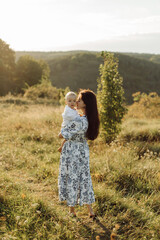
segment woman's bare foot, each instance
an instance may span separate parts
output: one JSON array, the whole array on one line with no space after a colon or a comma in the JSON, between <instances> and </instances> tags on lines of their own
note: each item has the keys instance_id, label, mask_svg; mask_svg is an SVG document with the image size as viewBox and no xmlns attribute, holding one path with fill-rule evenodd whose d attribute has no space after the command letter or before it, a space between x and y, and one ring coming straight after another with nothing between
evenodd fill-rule
<instances>
[{"instance_id":1,"label":"woman's bare foot","mask_svg":"<svg viewBox=\"0 0 160 240\"><path fill-rule=\"evenodd\" d=\"M87 206L89 213L89 217L95 219L96 218L96 214L94 213L92 208L91 205L87 205Z\"/></svg>"}]
</instances>

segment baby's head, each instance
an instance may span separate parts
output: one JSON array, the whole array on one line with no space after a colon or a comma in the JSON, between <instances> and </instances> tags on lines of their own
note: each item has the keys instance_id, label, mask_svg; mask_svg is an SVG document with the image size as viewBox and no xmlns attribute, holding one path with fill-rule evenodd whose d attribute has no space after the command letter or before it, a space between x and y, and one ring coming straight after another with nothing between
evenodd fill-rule
<instances>
[{"instance_id":1,"label":"baby's head","mask_svg":"<svg viewBox=\"0 0 160 240\"><path fill-rule=\"evenodd\" d=\"M77 97L75 93L73 92L68 92L65 97L65 102L70 108L74 109L76 105L76 97Z\"/></svg>"}]
</instances>

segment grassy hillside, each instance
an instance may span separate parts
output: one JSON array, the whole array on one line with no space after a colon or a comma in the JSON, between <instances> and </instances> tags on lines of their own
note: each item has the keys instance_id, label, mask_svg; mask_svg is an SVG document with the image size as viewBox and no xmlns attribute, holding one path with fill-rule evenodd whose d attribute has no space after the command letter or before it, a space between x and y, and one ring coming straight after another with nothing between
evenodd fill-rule
<instances>
[{"instance_id":1,"label":"grassy hillside","mask_svg":"<svg viewBox=\"0 0 160 240\"><path fill-rule=\"evenodd\" d=\"M50 52L46 53L42 52L26 52L26 54L29 54L36 58L41 58L47 61L49 65L51 72L51 80L54 86L60 88L64 88L69 86L71 90L76 91L80 88L89 88L96 92L97 88L97 79L99 76L99 65L104 62L99 53L95 52L77 51L72 51L70 52ZM116 53L115 55L119 58L119 70L124 80L125 96L128 104L132 102L132 94L138 91L149 93L150 92L156 92L160 95L160 64L158 64L159 60L159 55L129 54ZM25 52L16 52L17 59L21 55L25 54Z\"/></svg>"},{"instance_id":2,"label":"grassy hillside","mask_svg":"<svg viewBox=\"0 0 160 240\"><path fill-rule=\"evenodd\" d=\"M119 240L158 240L160 235L160 167L159 163L160 159L160 123L159 118L148 119L148 117L138 118L133 118L132 114L135 109L131 108L124 120L123 125L123 129L117 140L109 146L104 143L100 137L94 142L90 142L90 162L91 172L96 199L96 201L93 207L98 216L96 221L89 219L86 207L76 207L77 214L78 218L71 218L68 213L68 209L65 204L60 204L58 200L57 177L58 179L59 159L60 155L57 150L61 141L57 138L60 128L62 119L61 115L63 107L50 106L34 104L30 102L17 101L13 103L9 103L3 99L0 104L1 117L0 120L0 142L1 146L0 151L0 239L15 239L46 240L61 239L80 240L91 239L110 240L111 236L117 235Z\"/></svg>"}]
</instances>

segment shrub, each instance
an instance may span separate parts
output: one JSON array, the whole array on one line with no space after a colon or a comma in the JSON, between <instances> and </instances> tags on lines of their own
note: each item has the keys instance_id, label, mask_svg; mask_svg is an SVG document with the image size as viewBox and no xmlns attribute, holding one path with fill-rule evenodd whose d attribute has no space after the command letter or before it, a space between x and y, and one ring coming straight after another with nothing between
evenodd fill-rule
<instances>
[{"instance_id":1,"label":"shrub","mask_svg":"<svg viewBox=\"0 0 160 240\"><path fill-rule=\"evenodd\" d=\"M39 84L33 86L26 89L25 92L24 97L26 97L30 99L34 100L38 98L44 98L51 99L58 102L59 100L59 90L55 87L52 86L51 83L47 82L41 82L43 83Z\"/></svg>"},{"instance_id":2,"label":"shrub","mask_svg":"<svg viewBox=\"0 0 160 240\"><path fill-rule=\"evenodd\" d=\"M134 102L129 108L128 116L130 117L141 118L159 118L160 116L160 98L156 92L152 92L147 95L146 93L137 92L132 95L133 97Z\"/></svg>"}]
</instances>

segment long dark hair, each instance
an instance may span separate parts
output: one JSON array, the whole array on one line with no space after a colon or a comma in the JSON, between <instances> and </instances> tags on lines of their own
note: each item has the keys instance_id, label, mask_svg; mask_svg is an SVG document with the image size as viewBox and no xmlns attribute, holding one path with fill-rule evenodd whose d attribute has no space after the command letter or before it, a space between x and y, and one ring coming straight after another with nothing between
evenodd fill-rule
<instances>
[{"instance_id":1,"label":"long dark hair","mask_svg":"<svg viewBox=\"0 0 160 240\"><path fill-rule=\"evenodd\" d=\"M86 106L86 115L88 120L89 126L88 124L88 129L86 135L87 139L92 140L96 139L98 135L99 131L99 127L100 123L98 111L97 105L97 101L96 96L94 92L88 89L89 90L83 89L85 90L80 90L79 95L81 99L82 99Z\"/></svg>"}]
</instances>

